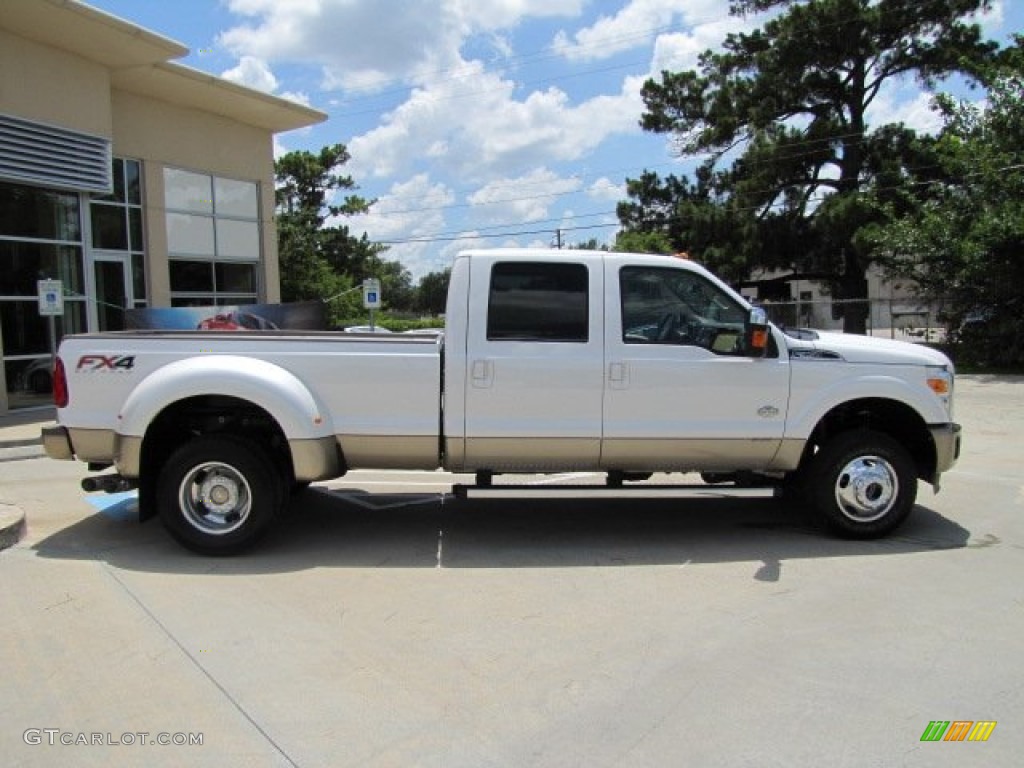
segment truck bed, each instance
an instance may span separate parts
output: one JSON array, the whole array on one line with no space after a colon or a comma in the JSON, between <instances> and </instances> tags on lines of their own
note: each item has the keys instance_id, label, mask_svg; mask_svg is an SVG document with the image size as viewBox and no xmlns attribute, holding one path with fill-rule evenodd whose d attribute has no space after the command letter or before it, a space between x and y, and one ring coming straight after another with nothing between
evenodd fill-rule
<instances>
[{"instance_id":1,"label":"truck bed","mask_svg":"<svg viewBox=\"0 0 1024 768\"><path fill-rule=\"evenodd\" d=\"M307 415L313 423L282 423L286 439L336 437L348 468L371 467L437 468L439 460L441 404L441 338L437 336L278 331L127 331L66 337L61 352L72 395L67 411L73 412L76 429L95 431L88 443L97 446L113 445L113 435L140 437L154 414L138 412L147 404L158 403L167 406L190 396L209 396L211 370L219 370L217 396L246 398L258 404L270 397L292 401L286 412L294 412L299 422ZM206 391L189 391L191 381ZM111 457L85 456L88 460L103 461Z\"/></svg>"}]
</instances>

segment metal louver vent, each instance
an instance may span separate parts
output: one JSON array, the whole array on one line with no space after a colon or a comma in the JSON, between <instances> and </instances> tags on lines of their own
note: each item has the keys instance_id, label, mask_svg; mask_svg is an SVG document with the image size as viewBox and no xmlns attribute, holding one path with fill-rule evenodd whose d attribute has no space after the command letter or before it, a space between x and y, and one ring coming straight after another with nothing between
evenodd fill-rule
<instances>
[{"instance_id":1,"label":"metal louver vent","mask_svg":"<svg viewBox=\"0 0 1024 768\"><path fill-rule=\"evenodd\" d=\"M31 122L0 114L0 179L79 191L108 193L112 191L111 163L111 142L107 139Z\"/></svg>"}]
</instances>

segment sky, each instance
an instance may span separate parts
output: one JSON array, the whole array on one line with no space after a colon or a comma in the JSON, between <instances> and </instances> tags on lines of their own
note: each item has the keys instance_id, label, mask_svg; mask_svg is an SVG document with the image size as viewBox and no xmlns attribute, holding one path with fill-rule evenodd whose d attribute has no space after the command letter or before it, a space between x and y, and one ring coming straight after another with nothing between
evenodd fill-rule
<instances>
[{"instance_id":1,"label":"sky","mask_svg":"<svg viewBox=\"0 0 1024 768\"><path fill-rule=\"evenodd\" d=\"M760 27L764 17L729 17L726 0L174 0L87 0L90 5L186 45L191 51L180 63L329 113L325 123L275 136L274 154L344 143L352 158L341 170L357 182L357 194L376 201L369 214L344 220L352 232L389 245L384 257L400 261L416 279L449 266L456 252L472 247L570 245L588 241L612 243L617 230L616 203L626 198L626 181L649 169L661 175L692 175L695 160L673 157L669 136L642 132L638 123L645 108L639 92L645 80L665 70L695 69L700 52L718 47L728 33ZM940 124L918 84L907 80L881 93L868 116L870 123L902 121L918 131L936 131ZM979 19L987 36L1005 44L1012 32L1024 30L1024 1L995 0L992 11Z\"/></svg>"}]
</instances>

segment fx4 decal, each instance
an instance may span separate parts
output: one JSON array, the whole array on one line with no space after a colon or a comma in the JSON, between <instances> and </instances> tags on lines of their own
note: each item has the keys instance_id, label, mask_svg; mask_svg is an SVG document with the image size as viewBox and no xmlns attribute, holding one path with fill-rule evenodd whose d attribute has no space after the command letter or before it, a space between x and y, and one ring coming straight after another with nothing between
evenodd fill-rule
<instances>
[{"instance_id":1,"label":"fx4 decal","mask_svg":"<svg viewBox=\"0 0 1024 768\"><path fill-rule=\"evenodd\" d=\"M128 371L134 367L135 355L111 355L87 354L80 357L76 367L76 371L86 372L113 371Z\"/></svg>"}]
</instances>

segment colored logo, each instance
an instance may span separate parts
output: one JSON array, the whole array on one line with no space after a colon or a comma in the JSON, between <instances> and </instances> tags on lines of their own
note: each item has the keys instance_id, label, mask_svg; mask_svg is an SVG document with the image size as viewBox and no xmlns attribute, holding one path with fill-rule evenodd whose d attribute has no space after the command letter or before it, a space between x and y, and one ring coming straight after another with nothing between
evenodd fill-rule
<instances>
[{"instance_id":1,"label":"colored logo","mask_svg":"<svg viewBox=\"0 0 1024 768\"><path fill-rule=\"evenodd\" d=\"M113 355L109 356L97 354L87 354L80 357L76 367L76 371L92 372L109 370L112 371L123 371L130 370L134 367L135 355Z\"/></svg>"},{"instance_id":2,"label":"colored logo","mask_svg":"<svg viewBox=\"0 0 1024 768\"><path fill-rule=\"evenodd\" d=\"M919 741L946 741L950 742L975 741L982 742L988 740L997 724L997 721L930 721Z\"/></svg>"}]
</instances>

